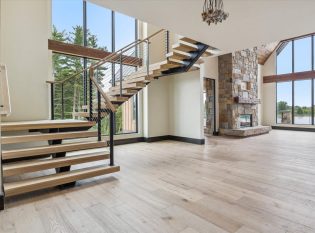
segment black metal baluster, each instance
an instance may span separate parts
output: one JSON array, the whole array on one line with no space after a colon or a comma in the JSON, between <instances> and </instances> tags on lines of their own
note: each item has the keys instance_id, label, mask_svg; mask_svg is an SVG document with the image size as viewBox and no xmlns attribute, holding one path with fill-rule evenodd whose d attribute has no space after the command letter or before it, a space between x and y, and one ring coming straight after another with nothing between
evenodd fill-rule
<instances>
[{"instance_id":1,"label":"black metal baluster","mask_svg":"<svg viewBox=\"0 0 315 233\"><path fill-rule=\"evenodd\" d=\"M110 140L110 166L114 166L114 114L111 110L110 112Z\"/></svg>"},{"instance_id":2,"label":"black metal baluster","mask_svg":"<svg viewBox=\"0 0 315 233\"><path fill-rule=\"evenodd\" d=\"M101 119L102 121L101 116L101 95L99 91L97 91L97 95L98 107L97 106L98 110L97 108L98 117L97 115L98 119L97 119L98 121L98 141L101 141Z\"/></svg>"},{"instance_id":3,"label":"black metal baluster","mask_svg":"<svg viewBox=\"0 0 315 233\"><path fill-rule=\"evenodd\" d=\"M54 115L54 105L55 107L54 98L54 83L51 83L51 91L50 89L51 93L50 92L51 96L51 120L54 120L55 116Z\"/></svg>"},{"instance_id":4,"label":"black metal baluster","mask_svg":"<svg viewBox=\"0 0 315 233\"><path fill-rule=\"evenodd\" d=\"M61 118L64 119L64 83L62 83L61 86L61 103L62 111Z\"/></svg>"}]
</instances>

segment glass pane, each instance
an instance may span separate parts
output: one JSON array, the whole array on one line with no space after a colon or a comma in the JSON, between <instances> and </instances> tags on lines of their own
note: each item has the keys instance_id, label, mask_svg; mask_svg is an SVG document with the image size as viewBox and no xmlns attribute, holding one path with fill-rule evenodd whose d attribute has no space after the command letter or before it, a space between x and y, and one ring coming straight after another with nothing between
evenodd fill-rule
<instances>
[{"instance_id":1,"label":"glass pane","mask_svg":"<svg viewBox=\"0 0 315 233\"><path fill-rule=\"evenodd\" d=\"M289 42L283 49L277 57L277 74L283 74L292 73L292 42Z\"/></svg>"},{"instance_id":2,"label":"glass pane","mask_svg":"<svg viewBox=\"0 0 315 233\"><path fill-rule=\"evenodd\" d=\"M56 84L54 93L55 97L55 118L58 119L64 118L65 119L73 119L73 112L80 111L83 104L83 75L81 72L78 76L74 77L73 76L74 75L83 69L83 58L76 57L58 54L53 54L53 72L55 81L61 81L66 79L70 77L73 77L64 83L63 92L63 101L64 105L62 110L62 89L60 84Z\"/></svg>"},{"instance_id":3,"label":"glass pane","mask_svg":"<svg viewBox=\"0 0 315 233\"><path fill-rule=\"evenodd\" d=\"M122 48L136 40L135 29L135 19L133 18L120 13L115 12L115 47L116 51Z\"/></svg>"},{"instance_id":4,"label":"glass pane","mask_svg":"<svg viewBox=\"0 0 315 233\"><path fill-rule=\"evenodd\" d=\"M122 105L118 108L115 114L116 132L118 134L129 133L133 133L137 132L137 95L135 95Z\"/></svg>"},{"instance_id":5,"label":"glass pane","mask_svg":"<svg viewBox=\"0 0 315 233\"><path fill-rule=\"evenodd\" d=\"M111 16L111 10L96 5L89 2L87 2L87 34L88 47L94 48L98 48L107 51L112 51L112 36L111 31L112 33Z\"/></svg>"},{"instance_id":6,"label":"glass pane","mask_svg":"<svg viewBox=\"0 0 315 233\"><path fill-rule=\"evenodd\" d=\"M53 26L52 35L52 39L68 43L74 44L83 45L83 0L52 0L52 22Z\"/></svg>"},{"instance_id":7,"label":"glass pane","mask_svg":"<svg viewBox=\"0 0 315 233\"><path fill-rule=\"evenodd\" d=\"M312 85L311 80L304 80L302 81L295 81L294 86L294 106L295 104L294 111L294 123L297 124L311 124L311 119L312 115L311 111L312 101Z\"/></svg>"},{"instance_id":8,"label":"glass pane","mask_svg":"<svg viewBox=\"0 0 315 233\"><path fill-rule=\"evenodd\" d=\"M312 69L312 37L309 37L300 39L294 41L294 72L298 72L309 71Z\"/></svg>"},{"instance_id":9,"label":"glass pane","mask_svg":"<svg viewBox=\"0 0 315 233\"><path fill-rule=\"evenodd\" d=\"M280 123L285 124L291 124L292 122L292 82L283 82L281 83L277 83L277 123L280 124Z\"/></svg>"}]
</instances>

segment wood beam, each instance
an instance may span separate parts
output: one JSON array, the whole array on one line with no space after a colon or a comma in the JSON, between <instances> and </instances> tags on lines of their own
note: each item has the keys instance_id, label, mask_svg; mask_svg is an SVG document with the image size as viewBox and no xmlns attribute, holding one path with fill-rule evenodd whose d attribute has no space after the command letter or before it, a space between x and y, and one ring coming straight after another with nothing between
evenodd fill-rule
<instances>
[{"instance_id":1,"label":"wood beam","mask_svg":"<svg viewBox=\"0 0 315 233\"><path fill-rule=\"evenodd\" d=\"M282 82L290 81L303 80L315 78L315 71L307 71L305 72L301 72L286 74L278 75L264 76L263 79L263 83L267 83Z\"/></svg>"},{"instance_id":2,"label":"wood beam","mask_svg":"<svg viewBox=\"0 0 315 233\"><path fill-rule=\"evenodd\" d=\"M65 43L58 41L48 39L48 49L55 53L56 53L75 56L82 57L86 57L86 58L99 60L104 58L112 54L111 52L104 51L99 49L89 48L83 46L72 44ZM142 66L142 59L129 56L123 56L123 61L124 65L137 66Z\"/></svg>"}]
</instances>

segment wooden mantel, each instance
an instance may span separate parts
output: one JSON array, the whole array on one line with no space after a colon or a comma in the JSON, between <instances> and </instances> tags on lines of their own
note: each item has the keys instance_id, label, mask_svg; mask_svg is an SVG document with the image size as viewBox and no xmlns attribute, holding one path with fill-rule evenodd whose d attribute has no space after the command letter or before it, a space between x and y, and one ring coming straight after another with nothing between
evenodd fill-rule
<instances>
[{"instance_id":1,"label":"wooden mantel","mask_svg":"<svg viewBox=\"0 0 315 233\"><path fill-rule=\"evenodd\" d=\"M286 74L278 75L264 76L263 79L263 83L269 83L280 82L293 81L310 79L315 78L315 71L307 71L305 72L301 72Z\"/></svg>"},{"instance_id":2,"label":"wooden mantel","mask_svg":"<svg viewBox=\"0 0 315 233\"><path fill-rule=\"evenodd\" d=\"M110 52L92 48L88 48L83 46L72 44L65 43L58 41L48 39L48 49L55 53L57 53L81 57L85 57L91 59L97 59L97 60L105 58L107 56L113 54ZM123 56L124 64L124 65L137 66L141 66L142 64L142 59L129 56Z\"/></svg>"}]
</instances>

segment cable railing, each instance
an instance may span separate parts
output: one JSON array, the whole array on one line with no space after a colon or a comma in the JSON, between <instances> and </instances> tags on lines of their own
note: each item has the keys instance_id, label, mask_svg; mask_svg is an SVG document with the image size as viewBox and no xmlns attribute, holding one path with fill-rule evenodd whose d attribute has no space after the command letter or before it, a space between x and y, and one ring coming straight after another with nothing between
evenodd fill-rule
<instances>
[{"instance_id":1,"label":"cable railing","mask_svg":"<svg viewBox=\"0 0 315 233\"><path fill-rule=\"evenodd\" d=\"M141 68L149 75L150 71L150 44L153 38L166 31L162 29L142 40L137 40L101 59L92 62L78 71L75 69L71 70L69 77L66 77L59 81L46 81L50 84L51 100L51 119L83 119L95 122L94 131L96 128L98 133L97 140L102 141L102 135L109 135L108 145L110 146L110 164L114 165L113 152L114 143L113 139L114 131L114 114L117 106L113 104L109 95L113 96L117 96L117 88L118 90L118 96L123 96L123 81L129 77L135 72Z\"/></svg>"}]
</instances>

